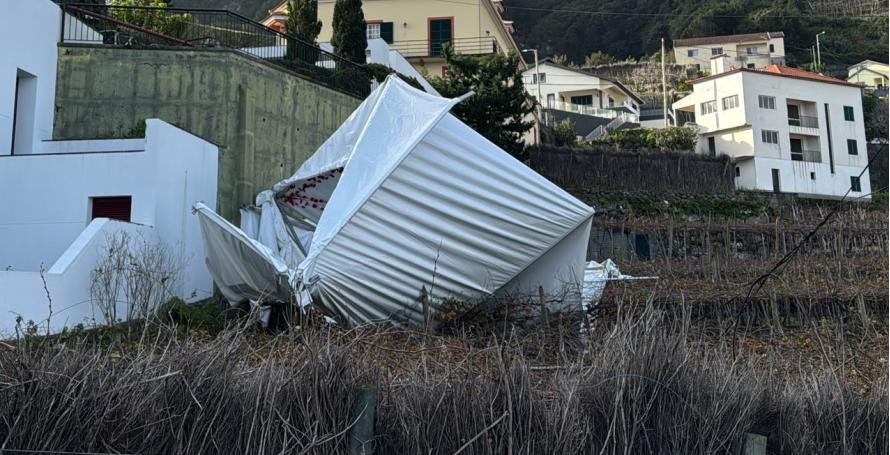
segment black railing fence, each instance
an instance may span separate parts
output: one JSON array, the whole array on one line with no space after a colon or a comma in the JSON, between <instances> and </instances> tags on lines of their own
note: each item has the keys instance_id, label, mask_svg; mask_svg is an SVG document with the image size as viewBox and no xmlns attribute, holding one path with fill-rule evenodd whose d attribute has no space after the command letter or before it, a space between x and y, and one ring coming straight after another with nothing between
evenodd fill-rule
<instances>
[{"instance_id":1,"label":"black railing fence","mask_svg":"<svg viewBox=\"0 0 890 455\"><path fill-rule=\"evenodd\" d=\"M64 12L62 24L62 40L66 43L100 43L105 45L140 48L167 47L222 48L234 50L266 61L303 75L324 85L361 97L367 96L371 87L371 76L366 66L343 58L290 35L275 30L230 11L204 9L98 5L92 4L68 3L60 5Z\"/></svg>"},{"instance_id":2,"label":"black railing fence","mask_svg":"<svg viewBox=\"0 0 890 455\"><path fill-rule=\"evenodd\" d=\"M488 36L484 37L453 38L450 40L438 42L433 42L426 40L409 40L395 41L389 44L390 49L397 51L405 57L439 57L443 55L443 47L446 45L450 46L456 52L461 54L482 55L499 53L499 46L497 40L493 37Z\"/></svg>"}]
</instances>

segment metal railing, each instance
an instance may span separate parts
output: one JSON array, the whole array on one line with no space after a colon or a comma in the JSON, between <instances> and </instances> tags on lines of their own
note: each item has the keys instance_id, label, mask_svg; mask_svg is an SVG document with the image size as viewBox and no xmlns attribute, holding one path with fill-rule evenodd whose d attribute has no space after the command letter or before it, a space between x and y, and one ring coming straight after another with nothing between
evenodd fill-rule
<instances>
[{"instance_id":1,"label":"metal railing","mask_svg":"<svg viewBox=\"0 0 890 455\"><path fill-rule=\"evenodd\" d=\"M449 46L457 53L462 54L479 55L494 54L500 52L500 48L497 40L492 36L482 37L453 38L449 41L443 42L432 42L428 40L411 40L395 41L389 44L390 49L398 51L403 57L442 57L444 46Z\"/></svg>"},{"instance_id":2,"label":"metal railing","mask_svg":"<svg viewBox=\"0 0 890 455\"><path fill-rule=\"evenodd\" d=\"M796 161L813 162L818 163L822 162L821 155L821 151L817 150L791 150L791 157L792 161Z\"/></svg>"},{"instance_id":3,"label":"metal railing","mask_svg":"<svg viewBox=\"0 0 890 455\"><path fill-rule=\"evenodd\" d=\"M569 102L561 101L545 101L542 108L559 110L581 114L612 119L620 117L628 121L637 122L639 117L635 114L607 108L599 108L589 105L574 104ZM621 105L625 107L631 106ZM615 107L622 107L620 106L612 106Z\"/></svg>"},{"instance_id":4,"label":"metal railing","mask_svg":"<svg viewBox=\"0 0 890 455\"><path fill-rule=\"evenodd\" d=\"M796 117L788 117L788 123L790 126L794 126L810 128L818 128L818 117L810 116L800 116Z\"/></svg>"},{"instance_id":5,"label":"metal railing","mask_svg":"<svg viewBox=\"0 0 890 455\"><path fill-rule=\"evenodd\" d=\"M175 47L231 49L263 60L302 75L323 85L361 97L368 96L371 86L371 74L366 66L343 58L290 35L274 30L238 14L224 10L102 5L70 3L60 5L63 10L62 31L62 43L93 44L138 48Z\"/></svg>"}]
</instances>

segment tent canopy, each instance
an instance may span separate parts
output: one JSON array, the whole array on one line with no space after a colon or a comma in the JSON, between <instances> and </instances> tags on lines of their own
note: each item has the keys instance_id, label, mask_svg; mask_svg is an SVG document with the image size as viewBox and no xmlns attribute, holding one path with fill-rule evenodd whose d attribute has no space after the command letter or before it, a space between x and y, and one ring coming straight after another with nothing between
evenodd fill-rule
<instances>
[{"instance_id":1,"label":"tent canopy","mask_svg":"<svg viewBox=\"0 0 890 455\"><path fill-rule=\"evenodd\" d=\"M313 305L346 325L385 319L408 324L423 323L422 293L426 295L434 313L447 298L473 300L497 295L536 294L541 286L548 295L563 294L571 305L579 305L590 226L593 209L557 187L447 112L463 98L448 99L422 92L391 75L294 174L271 188L283 225L290 229L290 239L307 252L295 270L298 285L309 293ZM304 244L298 231L311 231L311 241Z\"/></svg>"}]
</instances>

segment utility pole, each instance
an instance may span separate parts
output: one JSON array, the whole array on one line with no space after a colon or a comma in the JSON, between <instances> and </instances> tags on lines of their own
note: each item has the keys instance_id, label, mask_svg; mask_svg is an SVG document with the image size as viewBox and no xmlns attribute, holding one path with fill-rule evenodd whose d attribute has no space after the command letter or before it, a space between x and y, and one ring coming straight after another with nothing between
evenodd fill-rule
<instances>
[{"instance_id":1,"label":"utility pole","mask_svg":"<svg viewBox=\"0 0 890 455\"><path fill-rule=\"evenodd\" d=\"M536 144L540 145L541 141L540 126L542 120L543 113L542 111L543 103L541 99L540 74L539 70L538 49L525 49L521 52L532 52L534 56L535 68L534 80L536 81L536 92L538 119L538 125L536 129Z\"/></svg>"},{"instance_id":2,"label":"utility pole","mask_svg":"<svg viewBox=\"0 0 890 455\"><path fill-rule=\"evenodd\" d=\"M816 35L816 58L818 67L820 70L822 66L821 59L820 38L819 40L820 35L822 35L826 33L824 30Z\"/></svg>"},{"instance_id":3,"label":"utility pole","mask_svg":"<svg viewBox=\"0 0 890 455\"><path fill-rule=\"evenodd\" d=\"M664 39L662 36L661 41L661 63L662 83L663 105L663 115L664 127L666 128L669 126L667 101L666 82L665 57L665 50Z\"/></svg>"}]
</instances>

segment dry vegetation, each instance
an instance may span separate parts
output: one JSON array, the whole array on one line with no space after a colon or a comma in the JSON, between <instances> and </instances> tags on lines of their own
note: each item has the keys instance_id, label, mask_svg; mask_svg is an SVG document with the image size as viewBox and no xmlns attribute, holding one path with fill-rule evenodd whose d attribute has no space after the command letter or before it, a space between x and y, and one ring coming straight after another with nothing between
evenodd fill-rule
<instances>
[{"instance_id":1,"label":"dry vegetation","mask_svg":"<svg viewBox=\"0 0 890 455\"><path fill-rule=\"evenodd\" d=\"M888 453L886 356L877 376L866 381L850 377L844 363L863 345L886 344L886 326L862 327L841 317L813 319L795 330L808 336L812 344L802 350L777 333L771 338L728 321L695 321L685 307L662 308L651 300L625 304L621 311L599 317L592 335L581 336L577 323L554 319L548 328L522 329L503 324L467 327L452 336L441 336L377 326L345 330L319 325L269 335L235 325L213 336L177 336L176 327L152 324L129 338L120 334L21 339L0 349L0 450L18 449L121 453L342 453L356 418L357 393L368 386L377 390L375 453L740 453L746 431L767 435L770 453Z\"/></svg>"}]
</instances>

